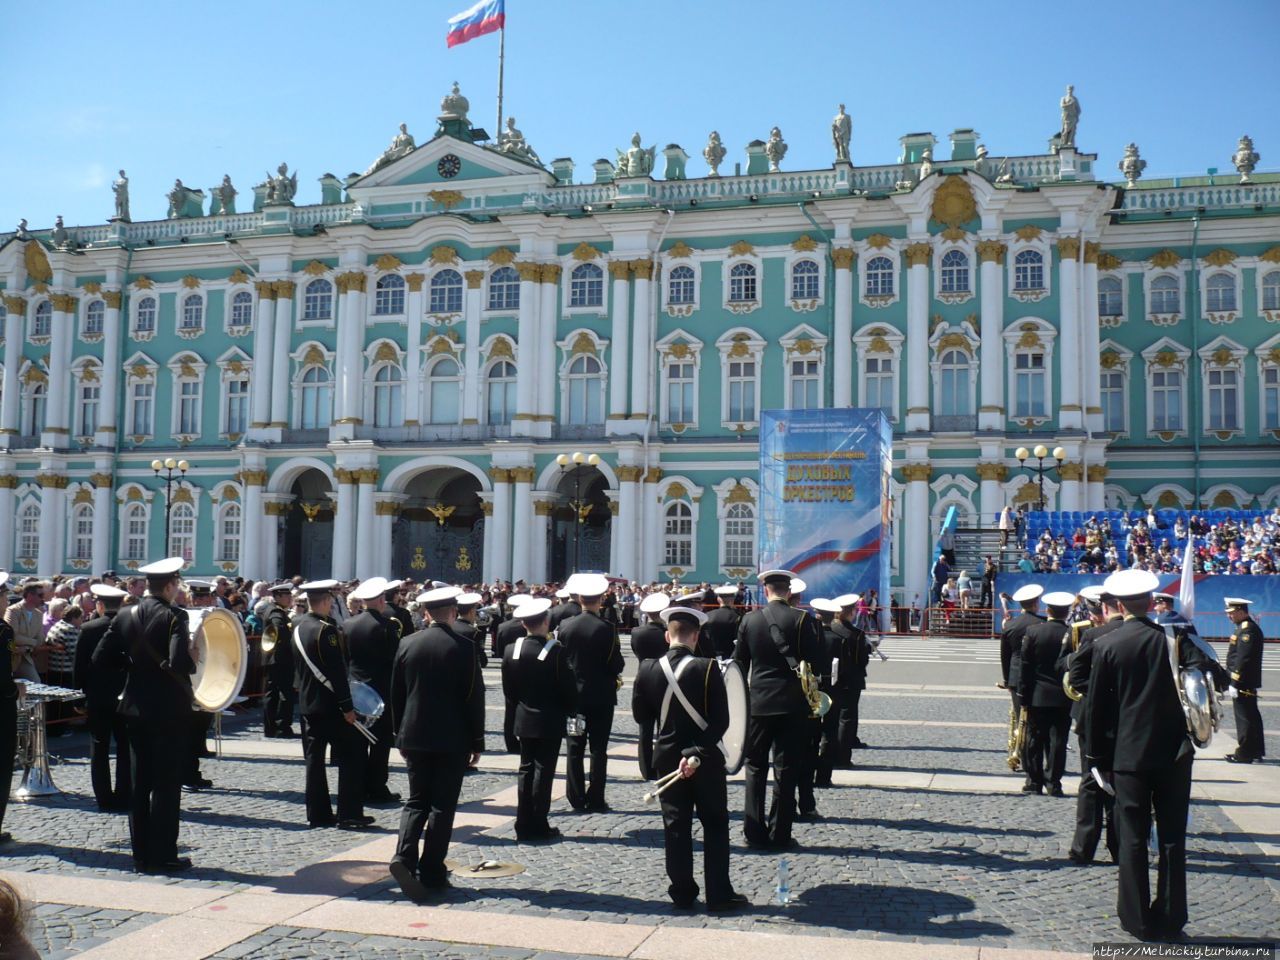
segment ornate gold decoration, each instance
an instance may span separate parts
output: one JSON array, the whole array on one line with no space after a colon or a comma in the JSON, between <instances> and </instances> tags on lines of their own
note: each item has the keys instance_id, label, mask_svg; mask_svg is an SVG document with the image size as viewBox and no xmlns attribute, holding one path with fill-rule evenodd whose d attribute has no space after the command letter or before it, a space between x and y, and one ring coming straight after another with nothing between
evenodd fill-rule
<instances>
[{"instance_id":1,"label":"ornate gold decoration","mask_svg":"<svg viewBox=\"0 0 1280 960\"><path fill-rule=\"evenodd\" d=\"M733 256L746 256L754 254L755 250L754 246L746 240L740 240L729 246L729 253Z\"/></svg>"},{"instance_id":2,"label":"ornate gold decoration","mask_svg":"<svg viewBox=\"0 0 1280 960\"><path fill-rule=\"evenodd\" d=\"M904 464L902 468L904 478L909 482L919 481L922 482L927 482L930 478L932 470L931 465L924 463Z\"/></svg>"},{"instance_id":3,"label":"ornate gold decoration","mask_svg":"<svg viewBox=\"0 0 1280 960\"><path fill-rule=\"evenodd\" d=\"M962 242L968 237L968 233L959 227L949 227L940 234L943 240L955 243Z\"/></svg>"},{"instance_id":4,"label":"ornate gold decoration","mask_svg":"<svg viewBox=\"0 0 1280 960\"><path fill-rule=\"evenodd\" d=\"M1079 462L1074 462L1068 461L1062 463L1059 471L1061 479L1065 481L1074 481L1078 482L1084 478L1084 465Z\"/></svg>"},{"instance_id":5,"label":"ornate gold decoration","mask_svg":"<svg viewBox=\"0 0 1280 960\"><path fill-rule=\"evenodd\" d=\"M0 475L0 489L16 489L19 482L17 475L8 474Z\"/></svg>"},{"instance_id":6,"label":"ornate gold decoration","mask_svg":"<svg viewBox=\"0 0 1280 960\"><path fill-rule=\"evenodd\" d=\"M1213 266L1222 267L1230 264L1236 260L1237 256L1234 252L1226 248L1217 248L1209 253L1203 258L1205 262Z\"/></svg>"},{"instance_id":7,"label":"ornate gold decoration","mask_svg":"<svg viewBox=\"0 0 1280 960\"><path fill-rule=\"evenodd\" d=\"M834 248L831 252L831 256L833 265L836 269L851 269L853 263L856 255L852 248Z\"/></svg>"},{"instance_id":8,"label":"ornate gold decoration","mask_svg":"<svg viewBox=\"0 0 1280 960\"><path fill-rule=\"evenodd\" d=\"M1267 361L1272 364L1280 365L1280 346L1276 347L1273 347L1267 355Z\"/></svg>"},{"instance_id":9,"label":"ornate gold decoration","mask_svg":"<svg viewBox=\"0 0 1280 960\"><path fill-rule=\"evenodd\" d=\"M968 339L963 333L953 332L943 336L939 341L936 348L940 352L952 348L956 348L966 351L972 348Z\"/></svg>"},{"instance_id":10,"label":"ornate gold decoration","mask_svg":"<svg viewBox=\"0 0 1280 960\"><path fill-rule=\"evenodd\" d=\"M868 353L892 353L892 347L886 338L882 336L876 336L871 338L868 347Z\"/></svg>"},{"instance_id":11,"label":"ornate gold decoration","mask_svg":"<svg viewBox=\"0 0 1280 960\"><path fill-rule=\"evenodd\" d=\"M905 255L909 266L927 266L930 260L932 249L929 243L925 242L910 244L905 250Z\"/></svg>"},{"instance_id":12,"label":"ornate gold decoration","mask_svg":"<svg viewBox=\"0 0 1280 960\"><path fill-rule=\"evenodd\" d=\"M28 367L23 376L23 382L28 385L39 383L47 383L47 376L43 370L33 364Z\"/></svg>"},{"instance_id":13,"label":"ornate gold decoration","mask_svg":"<svg viewBox=\"0 0 1280 960\"><path fill-rule=\"evenodd\" d=\"M325 264L317 259L313 259L303 268L302 272L307 275L314 277L320 277L328 273L330 268Z\"/></svg>"},{"instance_id":14,"label":"ornate gold decoration","mask_svg":"<svg viewBox=\"0 0 1280 960\"><path fill-rule=\"evenodd\" d=\"M976 471L980 480L1003 482L1007 479L1008 469L1006 465L1002 463L990 462L979 462L976 467Z\"/></svg>"},{"instance_id":15,"label":"ornate gold decoration","mask_svg":"<svg viewBox=\"0 0 1280 960\"><path fill-rule=\"evenodd\" d=\"M679 360L683 360L692 356L692 351L689 345L682 341L678 341L671 344L666 352L667 357Z\"/></svg>"},{"instance_id":16,"label":"ornate gold decoration","mask_svg":"<svg viewBox=\"0 0 1280 960\"><path fill-rule=\"evenodd\" d=\"M688 497L688 490L678 481L670 484L667 489L666 496L670 499L682 499Z\"/></svg>"},{"instance_id":17,"label":"ornate gold decoration","mask_svg":"<svg viewBox=\"0 0 1280 960\"><path fill-rule=\"evenodd\" d=\"M361 484L375 484L379 481L380 473L377 468L365 468L354 471L353 475L356 483Z\"/></svg>"},{"instance_id":18,"label":"ornate gold decoration","mask_svg":"<svg viewBox=\"0 0 1280 960\"><path fill-rule=\"evenodd\" d=\"M892 238L884 234L877 233L869 236L865 239L865 243L870 247L876 249L881 249L889 247L892 243Z\"/></svg>"},{"instance_id":19,"label":"ornate gold decoration","mask_svg":"<svg viewBox=\"0 0 1280 960\"><path fill-rule=\"evenodd\" d=\"M122 302L122 293L118 290L111 290L103 293L103 297L109 309L120 309Z\"/></svg>"},{"instance_id":20,"label":"ornate gold decoration","mask_svg":"<svg viewBox=\"0 0 1280 960\"><path fill-rule=\"evenodd\" d=\"M724 502L726 506L738 503L745 503L754 504L756 500L750 489L740 482L737 482L729 491Z\"/></svg>"},{"instance_id":21,"label":"ornate gold decoration","mask_svg":"<svg viewBox=\"0 0 1280 960\"><path fill-rule=\"evenodd\" d=\"M533 467L526 466L513 468L509 471L511 482L518 483L532 483L535 478L535 471Z\"/></svg>"},{"instance_id":22,"label":"ornate gold decoration","mask_svg":"<svg viewBox=\"0 0 1280 960\"><path fill-rule=\"evenodd\" d=\"M1088 482L1101 482L1105 481L1109 473L1109 469L1106 465L1094 464L1087 467L1087 478Z\"/></svg>"},{"instance_id":23,"label":"ornate gold decoration","mask_svg":"<svg viewBox=\"0 0 1280 960\"><path fill-rule=\"evenodd\" d=\"M1034 504L1038 502L1039 496L1038 487L1036 483L1032 482L1027 482L1022 485L1013 499L1013 505L1025 504Z\"/></svg>"},{"instance_id":24,"label":"ornate gold decoration","mask_svg":"<svg viewBox=\"0 0 1280 960\"><path fill-rule=\"evenodd\" d=\"M34 478L38 486L42 488L57 489L65 489L69 483L69 478L64 475L48 473L44 474L37 474Z\"/></svg>"},{"instance_id":25,"label":"ornate gold decoration","mask_svg":"<svg viewBox=\"0 0 1280 960\"><path fill-rule=\"evenodd\" d=\"M507 247L503 246L496 249L488 255L487 260L491 263L497 266L503 266L511 264L516 258L516 254Z\"/></svg>"},{"instance_id":26,"label":"ornate gold decoration","mask_svg":"<svg viewBox=\"0 0 1280 960\"><path fill-rule=\"evenodd\" d=\"M669 257L675 259L690 258L695 252L688 244L681 240L674 243L666 252Z\"/></svg>"},{"instance_id":27,"label":"ornate gold decoration","mask_svg":"<svg viewBox=\"0 0 1280 960\"><path fill-rule=\"evenodd\" d=\"M491 480L495 483L506 483L511 481L511 473L510 469L494 467L488 471Z\"/></svg>"},{"instance_id":28,"label":"ornate gold decoration","mask_svg":"<svg viewBox=\"0 0 1280 960\"><path fill-rule=\"evenodd\" d=\"M441 205L446 210L451 210L462 203L465 198L461 192L456 190L433 190L428 192L428 196L435 202Z\"/></svg>"},{"instance_id":29,"label":"ornate gold decoration","mask_svg":"<svg viewBox=\"0 0 1280 960\"><path fill-rule=\"evenodd\" d=\"M393 254L388 253L384 253L377 258L374 262L375 268L380 271L390 271L398 269L402 265L402 261Z\"/></svg>"},{"instance_id":30,"label":"ornate gold decoration","mask_svg":"<svg viewBox=\"0 0 1280 960\"><path fill-rule=\"evenodd\" d=\"M308 348L301 361L304 367L314 365L325 366L325 354L319 346L312 344Z\"/></svg>"},{"instance_id":31,"label":"ornate gold decoration","mask_svg":"<svg viewBox=\"0 0 1280 960\"><path fill-rule=\"evenodd\" d=\"M1181 262L1181 257L1174 251L1166 248L1159 251L1152 255L1148 260L1153 267L1165 269L1173 267L1177 265Z\"/></svg>"},{"instance_id":32,"label":"ornate gold decoration","mask_svg":"<svg viewBox=\"0 0 1280 960\"><path fill-rule=\"evenodd\" d=\"M374 362L399 362L399 355L396 349L391 342L385 340L380 342L373 358Z\"/></svg>"},{"instance_id":33,"label":"ornate gold decoration","mask_svg":"<svg viewBox=\"0 0 1280 960\"><path fill-rule=\"evenodd\" d=\"M616 260L610 262L608 266L609 271L614 280L620 280L625 281L629 278L631 267L629 260Z\"/></svg>"},{"instance_id":34,"label":"ornate gold decoration","mask_svg":"<svg viewBox=\"0 0 1280 960\"><path fill-rule=\"evenodd\" d=\"M55 312L68 313L74 313L76 309L77 299L74 295L58 294L52 294L49 298Z\"/></svg>"},{"instance_id":35,"label":"ornate gold decoration","mask_svg":"<svg viewBox=\"0 0 1280 960\"><path fill-rule=\"evenodd\" d=\"M1080 252L1080 242L1079 238L1073 237L1060 237L1057 242L1057 246L1060 259L1067 260L1074 260L1078 259Z\"/></svg>"},{"instance_id":36,"label":"ornate gold decoration","mask_svg":"<svg viewBox=\"0 0 1280 960\"><path fill-rule=\"evenodd\" d=\"M1120 257L1112 253L1103 251L1098 253L1097 258L1097 265L1099 270L1108 271L1112 271L1120 268L1123 262Z\"/></svg>"},{"instance_id":37,"label":"ornate gold decoration","mask_svg":"<svg viewBox=\"0 0 1280 960\"><path fill-rule=\"evenodd\" d=\"M1276 245L1263 252L1259 258L1261 261L1271 263L1280 263L1280 245Z\"/></svg>"},{"instance_id":38,"label":"ornate gold decoration","mask_svg":"<svg viewBox=\"0 0 1280 960\"><path fill-rule=\"evenodd\" d=\"M1019 228L1014 231L1015 236L1020 240L1027 242L1032 241L1040 237L1043 232L1042 228L1036 225L1028 224Z\"/></svg>"},{"instance_id":39,"label":"ornate gold decoration","mask_svg":"<svg viewBox=\"0 0 1280 960\"><path fill-rule=\"evenodd\" d=\"M817 249L818 243L807 234L803 234L791 243L793 251L802 252L809 252Z\"/></svg>"},{"instance_id":40,"label":"ornate gold decoration","mask_svg":"<svg viewBox=\"0 0 1280 960\"><path fill-rule=\"evenodd\" d=\"M728 352L728 356L733 359L743 358L751 355L751 349L748 342L749 338L744 334L738 333L733 338L733 343Z\"/></svg>"},{"instance_id":41,"label":"ornate gold decoration","mask_svg":"<svg viewBox=\"0 0 1280 960\"><path fill-rule=\"evenodd\" d=\"M351 271L338 277L337 282L339 292L358 292L362 293L366 291L368 278L364 272L360 271Z\"/></svg>"},{"instance_id":42,"label":"ornate gold decoration","mask_svg":"<svg viewBox=\"0 0 1280 960\"><path fill-rule=\"evenodd\" d=\"M5 295L3 301L7 312L11 314L21 315L25 313L27 302L23 297Z\"/></svg>"},{"instance_id":43,"label":"ornate gold decoration","mask_svg":"<svg viewBox=\"0 0 1280 960\"><path fill-rule=\"evenodd\" d=\"M1123 361L1120 354L1109 350L1103 352L1100 357L1100 364L1102 369L1111 370L1123 365Z\"/></svg>"},{"instance_id":44,"label":"ornate gold decoration","mask_svg":"<svg viewBox=\"0 0 1280 960\"><path fill-rule=\"evenodd\" d=\"M201 279L192 274L188 274L181 279L181 284L184 288L191 289L198 289L201 285Z\"/></svg>"},{"instance_id":45,"label":"ornate gold decoration","mask_svg":"<svg viewBox=\"0 0 1280 960\"><path fill-rule=\"evenodd\" d=\"M635 466L620 466L617 470L617 474L620 482L635 482L640 481L644 472L642 467Z\"/></svg>"},{"instance_id":46,"label":"ornate gold decoration","mask_svg":"<svg viewBox=\"0 0 1280 960\"><path fill-rule=\"evenodd\" d=\"M83 284L82 288L86 293L95 295L100 293L102 286L100 282L96 281L90 281Z\"/></svg>"},{"instance_id":47,"label":"ornate gold decoration","mask_svg":"<svg viewBox=\"0 0 1280 960\"><path fill-rule=\"evenodd\" d=\"M1087 241L1085 245L1084 261L1086 264L1091 263L1096 263L1101 249L1100 244L1092 241Z\"/></svg>"},{"instance_id":48,"label":"ornate gold decoration","mask_svg":"<svg viewBox=\"0 0 1280 960\"><path fill-rule=\"evenodd\" d=\"M659 467L654 467L648 469L643 478L643 483L658 483L662 479L663 471Z\"/></svg>"},{"instance_id":49,"label":"ornate gold decoration","mask_svg":"<svg viewBox=\"0 0 1280 960\"><path fill-rule=\"evenodd\" d=\"M429 259L431 264L436 265L450 265L458 262L459 256L455 247L441 244L432 248Z\"/></svg>"},{"instance_id":50,"label":"ornate gold decoration","mask_svg":"<svg viewBox=\"0 0 1280 960\"><path fill-rule=\"evenodd\" d=\"M426 275L416 272L403 275L409 292L421 292Z\"/></svg>"},{"instance_id":51,"label":"ornate gold decoration","mask_svg":"<svg viewBox=\"0 0 1280 960\"><path fill-rule=\"evenodd\" d=\"M46 283L51 282L52 278L51 266L43 248L39 241L26 241L24 252L24 265L28 276L33 280Z\"/></svg>"},{"instance_id":52,"label":"ornate gold decoration","mask_svg":"<svg viewBox=\"0 0 1280 960\"><path fill-rule=\"evenodd\" d=\"M540 281L543 283L558 283L562 272L562 267L558 264L542 264L540 274Z\"/></svg>"},{"instance_id":53,"label":"ornate gold decoration","mask_svg":"<svg viewBox=\"0 0 1280 960\"><path fill-rule=\"evenodd\" d=\"M802 355L806 355L817 350L816 346L812 340L808 338L801 338L795 342L792 352Z\"/></svg>"},{"instance_id":54,"label":"ornate gold decoration","mask_svg":"<svg viewBox=\"0 0 1280 960\"><path fill-rule=\"evenodd\" d=\"M99 378L96 367L92 364L85 364L80 369L80 378L82 382L89 383L99 382Z\"/></svg>"},{"instance_id":55,"label":"ornate gold decoration","mask_svg":"<svg viewBox=\"0 0 1280 960\"><path fill-rule=\"evenodd\" d=\"M388 501L375 502L375 516L397 516L401 510L401 506L399 503Z\"/></svg>"},{"instance_id":56,"label":"ornate gold decoration","mask_svg":"<svg viewBox=\"0 0 1280 960\"><path fill-rule=\"evenodd\" d=\"M508 338L500 336L493 341L488 352L488 359L493 360L499 358L504 358L514 360L515 356L511 341Z\"/></svg>"},{"instance_id":57,"label":"ornate gold decoration","mask_svg":"<svg viewBox=\"0 0 1280 960\"><path fill-rule=\"evenodd\" d=\"M144 275L140 275L134 281L133 286L137 289L154 289L154 281Z\"/></svg>"},{"instance_id":58,"label":"ornate gold decoration","mask_svg":"<svg viewBox=\"0 0 1280 960\"><path fill-rule=\"evenodd\" d=\"M1234 359L1233 355L1230 350L1224 347L1219 347L1212 355L1212 361L1218 365L1227 365L1232 363Z\"/></svg>"},{"instance_id":59,"label":"ornate gold decoration","mask_svg":"<svg viewBox=\"0 0 1280 960\"><path fill-rule=\"evenodd\" d=\"M519 262L515 265L519 274L521 281L525 281L538 282L541 276L541 264L532 262Z\"/></svg>"},{"instance_id":60,"label":"ornate gold decoration","mask_svg":"<svg viewBox=\"0 0 1280 960\"><path fill-rule=\"evenodd\" d=\"M1032 325L1025 325L1017 343L1017 348L1037 348L1042 346L1042 342L1039 336L1037 329ZM1030 330L1026 328L1030 326Z\"/></svg>"},{"instance_id":61,"label":"ornate gold decoration","mask_svg":"<svg viewBox=\"0 0 1280 960\"><path fill-rule=\"evenodd\" d=\"M570 347L570 355L575 356L581 354L589 354L593 356L597 356L595 342L589 334L585 331L580 331Z\"/></svg>"},{"instance_id":62,"label":"ornate gold decoration","mask_svg":"<svg viewBox=\"0 0 1280 960\"><path fill-rule=\"evenodd\" d=\"M289 280L277 280L272 283L277 300L293 300L296 290L296 282Z\"/></svg>"},{"instance_id":63,"label":"ornate gold decoration","mask_svg":"<svg viewBox=\"0 0 1280 960\"><path fill-rule=\"evenodd\" d=\"M931 209L931 218L944 226L957 227L977 217L977 205L970 186L963 176L953 174L946 177L935 192Z\"/></svg>"},{"instance_id":64,"label":"ornate gold decoration","mask_svg":"<svg viewBox=\"0 0 1280 960\"><path fill-rule=\"evenodd\" d=\"M276 298L275 289L275 283L272 281L257 281L255 284L257 294L260 300L272 301Z\"/></svg>"},{"instance_id":65,"label":"ornate gold decoration","mask_svg":"<svg viewBox=\"0 0 1280 960\"><path fill-rule=\"evenodd\" d=\"M1176 353L1166 348L1157 353L1154 358L1154 363L1158 366L1164 368L1168 368L1176 366L1180 364L1180 359Z\"/></svg>"},{"instance_id":66,"label":"ornate gold decoration","mask_svg":"<svg viewBox=\"0 0 1280 960\"><path fill-rule=\"evenodd\" d=\"M144 364L140 363L133 365L130 369L131 376L136 379L145 379L151 376L151 369Z\"/></svg>"},{"instance_id":67,"label":"ornate gold decoration","mask_svg":"<svg viewBox=\"0 0 1280 960\"><path fill-rule=\"evenodd\" d=\"M983 240L978 243L976 248L981 262L993 262L1003 265L1008 246L1002 242L994 240Z\"/></svg>"},{"instance_id":68,"label":"ornate gold decoration","mask_svg":"<svg viewBox=\"0 0 1280 960\"><path fill-rule=\"evenodd\" d=\"M194 498L190 489L180 485L173 494L172 499L172 504L183 503L194 504Z\"/></svg>"},{"instance_id":69,"label":"ornate gold decoration","mask_svg":"<svg viewBox=\"0 0 1280 960\"><path fill-rule=\"evenodd\" d=\"M94 473L89 476L88 480L95 488L104 489L110 489L112 486L112 478L110 474L106 473Z\"/></svg>"},{"instance_id":70,"label":"ornate gold decoration","mask_svg":"<svg viewBox=\"0 0 1280 960\"><path fill-rule=\"evenodd\" d=\"M493 513L493 505L492 501L482 500L480 504L482 515L486 517L492 517Z\"/></svg>"},{"instance_id":71,"label":"ornate gold decoration","mask_svg":"<svg viewBox=\"0 0 1280 960\"><path fill-rule=\"evenodd\" d=\"M468 289L480 289L485 275L483 270L469 270L464 273Z\"/></svg>"},{"instance_id":72,"label":"ornate gold decoration","mask_svg":"<svg viewBox=\"0 0 1280 960\"><path fill-rule=\"evenodd\" d=\"M653 279L653 262L649 259L645 258L637 259L631 261L631 268L637 280L649 280Z\"/></svg>"},{"instance_id":73,"label":"ornate gold decoration","mask_svg":"<svg viewBox=\"0 0 1280 960\"><path fill-rule=\"evenodd\" d=\"M584 262L594 260L601 257L601 253L598 249L584 241L578 244L571 253L572 258L580 262Z\"/></svg>"}]
</instances>

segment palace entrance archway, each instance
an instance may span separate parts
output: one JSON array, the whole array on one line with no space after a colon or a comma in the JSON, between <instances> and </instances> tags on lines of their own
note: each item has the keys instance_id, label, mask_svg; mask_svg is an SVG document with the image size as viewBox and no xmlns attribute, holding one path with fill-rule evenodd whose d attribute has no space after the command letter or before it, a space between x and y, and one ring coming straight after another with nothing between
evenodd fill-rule
<instances>
[{"instance_id":1,"label":"palace entrance archway","mask_svg":"<svg viewBox=\"0 0 1280 960\"><path fill-rule=\"evenodd\" d=\"M473 583L482 580L483 560L484 518L478 493L481 489L480 481L470 473L454 467L429 468L411 479L405 488L406 497L392 527L392 568L396 577L407 577L415 580L434 579L452 583Z\"/></svg>"},{"instance_id":2,"label":"palace entrance archway","mask_svg":"<svg viewBox=\"0 0 1280 960\"><path fill-rule=\"evenodd\" d=\"M300 575L307 581L331 577L334 529L334 516L330 482L322 471L312 468L300 474L289 489L294 498L285 515L281 573L287 577Z\"/></svg>"},{"instance_id":3,"label":"palace entrance archway","mask_svg":"<svg viewBox=\"0 0 1280 960\"><path fill-rule=\"evenodd\" d=\"M610 573L610 558L612 514L607 493L608 479L595 467L583 464L563 471L555 484L556 499L552 501L549 529L549 578L561 582L574 571L594 571Z\"/></svg>"}]
</instances>

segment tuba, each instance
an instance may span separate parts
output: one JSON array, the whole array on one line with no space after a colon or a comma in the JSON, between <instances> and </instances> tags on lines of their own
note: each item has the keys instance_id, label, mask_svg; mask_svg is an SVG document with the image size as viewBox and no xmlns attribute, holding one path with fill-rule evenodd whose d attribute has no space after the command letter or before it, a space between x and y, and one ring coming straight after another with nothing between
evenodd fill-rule
<instances>
[{"instance_id":1,"label":"tuba","mask_svg":"<svg viewBox=\"0 0 1280 960\"><path fill-rule=\"evenodd\" d=\"M1163 624L1166 636L1169 661L1179 700L1185 717L1188 734L1197 747L1206 748L1221 725L1221 709L1212 674L1195 667L1181 667L1179 654L1180 635L1171 624ZM1187 638L1216 659L1216 654L1192 632Z\"/></svg>"},{"instance_id":2,"label":"tuba","mask_svg":"<svg viewBox=\"0 0 1280 960\"><path fill-rule=\"evenodd\" d=\"M799 665L799 675L805 697L808 702L812 717L817 718L825 716L833 703L828 694L820 690L818 677L814 674L808 661L801 661Z\"/></svg>"}]
</instances>

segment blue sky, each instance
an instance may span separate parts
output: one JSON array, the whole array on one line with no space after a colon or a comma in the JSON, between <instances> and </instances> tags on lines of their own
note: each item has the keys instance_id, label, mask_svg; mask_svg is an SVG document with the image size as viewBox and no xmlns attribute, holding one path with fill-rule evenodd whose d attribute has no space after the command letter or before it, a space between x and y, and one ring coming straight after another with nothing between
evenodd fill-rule
<instances>
[{"instance_id":1,"label":"blue sky","mask_svg":"<svg viewBox=\"0 0 1280 960\"><path fill-rule=\"evenodd\" d=\"M1125 143L1138 142L1150 177L1228 170L1238 136L1251 133L1266 169L1280 169L1280 60L1273 47L1280 30L1280 4L1274 0L1204 2L963 4L927 0L899 3L739 0L507 0L506 108L542 157L573 156L579 181L590 178L590 164L641 131L645 145L678 142L691 154L690 175L706 171L699 156L709 130L718 129L729 151L724 170L745 159L744 145L778 124L790 146L784 170L830 166L829 121L841 101L853 116L853 158L861 165L894 162L902 133L929 129L943 142L954 127L976 127L993 156L1040 152L1058 125L1057 101L1072 82L1082 106L1079 148L1100 154L1101 171L1113 178ZM366 169L404 121L421 144L432 136L441 97L455 78L472 102L472 121L494 132L497 35L447 50L445 21L468 0L386 0L370 5L309 0L99 3L63 0L54 6L7 3L0 32L0 60L7 68L0 104L0 230L10 230L21 216L44 228L61 212L69 225L104 222L112 210L111 181L120 166L130 173L134 220L163 218L166 192L176 177L206 190L229 172L245 203L251 186L283 159L300 171L300 202L319 202L318 176Z\"/></svg>"}]
</instances>

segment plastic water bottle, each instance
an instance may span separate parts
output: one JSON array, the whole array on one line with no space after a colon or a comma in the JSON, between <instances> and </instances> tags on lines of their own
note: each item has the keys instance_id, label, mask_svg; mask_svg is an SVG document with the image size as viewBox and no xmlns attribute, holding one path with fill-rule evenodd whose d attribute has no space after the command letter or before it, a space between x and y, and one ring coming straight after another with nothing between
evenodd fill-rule
<instances>
[{"instance_id":1,"label":"plastic water bottle","mask_svg":"<svg viewBox=\"0 0 1280 960\"><path fill-rule=\"evenodd\" d=\"M777 873L777 884L775 890L777 902L781 905L785 906L789 904L791 897L791 892L789 884L789 862L785 857L779 861Z\"/></svg>"}]
</instances>

